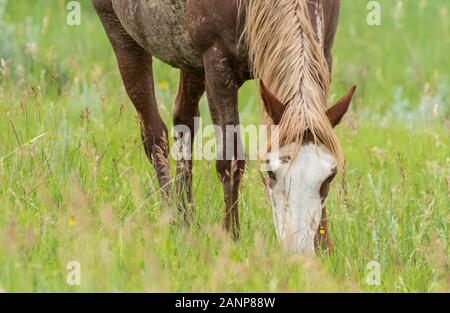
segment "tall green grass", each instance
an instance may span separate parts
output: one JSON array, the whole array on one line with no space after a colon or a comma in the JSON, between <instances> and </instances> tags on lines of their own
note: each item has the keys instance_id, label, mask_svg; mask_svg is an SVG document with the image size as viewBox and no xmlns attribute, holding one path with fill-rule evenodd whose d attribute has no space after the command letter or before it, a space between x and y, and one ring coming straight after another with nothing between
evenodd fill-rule
<instances>
[{"instance_id":1,"label":"tall green grass","mask_svg":"<svg viewBox=\"0 0 450 313\"><path fill-rule=\"evenodd\" d=\"M82 25L70 27L66 23L65 1L0 1L0 151L0 290L11 291L397 291L449 291L449 183L449 61L447 55L450 45L447 0L382 1L382 26L366 25L366 1L342 1L341 23L334 50L334 67L331 100L338 98L354 83L359 87L351 111L338 131L347 160L346 169L333 184L328 204L335 250L334 255L308 259L283 255L275 235L269 201L259 177L257 163L250 162L242 186L240 202L242 225L241 240L234 244L222 230L223 203L221 187L215 173L214 162L196 160L194 174L196 211L194 227L187 229L172 221L176 211L158 197L155 175L141 148L138 119L122 87L111 48L89 1L82 1ZM155 61L156 88L161 113L169 126L178 80L178 71ZM240 93L241 119L244 125L260 123L260 106L253 82L248 82ZM66 283L67 263L73 260L81 263L81 286L70 286ZM368 263L375 260L381 265L381 286L367 286ZM206 103L202 100L202 116L209 121Z\"/></svg>"}]
</instances>

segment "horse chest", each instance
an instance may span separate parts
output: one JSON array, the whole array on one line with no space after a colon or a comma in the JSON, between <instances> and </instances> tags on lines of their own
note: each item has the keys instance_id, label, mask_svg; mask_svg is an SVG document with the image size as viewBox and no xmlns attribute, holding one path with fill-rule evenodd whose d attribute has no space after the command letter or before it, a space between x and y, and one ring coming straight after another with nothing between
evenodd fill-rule
<instances>
[{"instance_id":1,"label":"horse chest","mask_svg":"<svg viewBox=\"0 0 450 313\"><path fill-rule=\"evenodd\" d=\"M202 60L200 56L196 51L193 45L187 30L186 11L186 0L113 0L113 7L122 25L133 39L154 56L166 63L178 68L185 69L202 68Z\"/></svg>"}]
</instances>

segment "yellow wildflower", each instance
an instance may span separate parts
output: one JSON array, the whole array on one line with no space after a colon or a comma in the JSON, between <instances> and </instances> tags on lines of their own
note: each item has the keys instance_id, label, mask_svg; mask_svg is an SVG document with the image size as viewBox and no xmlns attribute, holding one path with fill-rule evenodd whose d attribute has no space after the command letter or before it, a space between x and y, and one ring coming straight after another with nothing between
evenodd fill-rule
<instances>
[{"instance_id":1,"label":"yellow wildflower","mask_svg":"<svg viewBox=\"0 0 450 313\"><path fill-rule=\"evenodd\" d=\"M169 85L167 81L162 81L161 83L160 81L159 87L164 90L169 88Z\"/></svg>"}]
</instances>

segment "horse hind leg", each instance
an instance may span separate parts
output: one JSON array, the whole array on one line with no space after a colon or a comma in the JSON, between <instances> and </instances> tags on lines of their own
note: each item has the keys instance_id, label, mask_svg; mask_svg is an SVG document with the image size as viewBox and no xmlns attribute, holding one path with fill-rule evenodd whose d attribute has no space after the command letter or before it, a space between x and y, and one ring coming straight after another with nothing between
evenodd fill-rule
<instances>
[{"instance_id":1,"label":"horse hind leg","mask_svg":"<svg viewBox=\"0 0 450 313\"><path fill-rule=\"evenodd\" d=\"M199 101L205 90L205 78L203 73L189 73L181 70L180 75L180 80L178 96L177 95L173 117L175 128L174 139L178 146L184 149L177 159L176 176L176 188L178 199L178 208L187 223L191 223L194 209L193 203L192 184L192 150L195 133L195 117L199 117Z\"/></svg>"},{"instance_id":2,"label":"horse hind leg","mask_svg":"<svg viewBox=\"0 0 450 313\"><path fill-rule=\"evenodd\" d=\"M168 133L167 128L162 120L158 110L154 89L154 84L152 68L152 56L148 53L129 36L121 24L114 11L112 5L111 0L93 0L94 6L98 14L115 53L123 82L128 95L136 109L141 121L141 131L142 139L145 151L149 159L155 168L160 186L163 193L167 195L170 190L170 174L168 158Z\"/></svg>"}]
</instances>

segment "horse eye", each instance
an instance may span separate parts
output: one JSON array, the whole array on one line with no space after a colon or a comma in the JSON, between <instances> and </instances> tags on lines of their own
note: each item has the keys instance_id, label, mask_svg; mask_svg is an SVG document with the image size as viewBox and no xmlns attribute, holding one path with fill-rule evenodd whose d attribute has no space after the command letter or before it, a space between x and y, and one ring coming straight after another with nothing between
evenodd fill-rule
<instances>
[{"instance_id":1,"label":"horse eye","mask_svg":"<svg viewBox=\"0 0 450 313\"><path fill-rule=\"evenodd\" d=\"M281 158L280 159L283 164L286 164L290 162L291 158L290 156L285 156Z\"/></svg>"},{"instance_id":2,"label":"horse eye","mask_svg":"<svg viewBox=\"0 0 450 313\"><path fill-rule=\"evenodd\" d=\"M276 176L274 172L272 171L268 171L268 175L271 180L276 181Z\"/></svg>"},{"instance_id":3,"label":"horse eye","mask_svg":"<svg viewBox=\"0 0 450 313\"><path fill-rule=\"evenodd\" d=\"M337 173L335 172L333 172L326 180L330 182L334 179Z\"/></svg>"}]
</instances>

